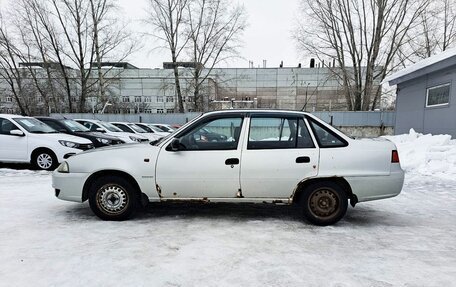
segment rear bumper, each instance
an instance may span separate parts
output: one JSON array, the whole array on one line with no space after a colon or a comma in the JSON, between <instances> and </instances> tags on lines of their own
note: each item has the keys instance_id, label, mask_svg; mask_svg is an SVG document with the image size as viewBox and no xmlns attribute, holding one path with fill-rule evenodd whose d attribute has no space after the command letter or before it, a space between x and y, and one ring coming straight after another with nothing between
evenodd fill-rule
<instances>
[{"instance_id":1,"label":"rear bumper","mask_svg":"<svg viewBox=\"0 0 456 287\"><path fill-rule=\"evenodd\" d=\"M404 178L404 172L400 169L392 172L388 175L384 176L371 176L349 177L345 178L351 186L352 191L357 197L359 202L363 202L387 198L393 197L398 195L401 191L403 186Z\"/></svg>"},{"instance_id":2,"label":"rear bumper","mask_svg":"<svg viewBox=\"0 0 456 287\"><path fill-rule=\"evenodd\" d=\"M85 182L89 175L85 173L60 173L54 170L52 178L52 185L55 190L55 194L57 198L68 201L78 202L82 202L82 198L83 188Z\"/></svg>"}]
</instances>

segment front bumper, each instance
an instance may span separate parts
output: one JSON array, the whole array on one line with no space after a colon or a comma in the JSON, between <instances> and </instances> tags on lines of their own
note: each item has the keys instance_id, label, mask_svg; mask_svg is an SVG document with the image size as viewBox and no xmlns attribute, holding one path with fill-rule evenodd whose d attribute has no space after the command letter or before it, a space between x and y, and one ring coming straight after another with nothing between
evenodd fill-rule
<instances>
[{"instance_id":1,"label":"front bumper","mask_svg":"<svg viewBox=\"0 0 456 287\"><path fill-rule=\"evenodd\" d=\"M57 198L68 201L78 202L82 202L83 187L89 175L85 173L60 173L54 170L52 177L52 186L55 190L55 194Z\"/></svg>"}]
</instances>

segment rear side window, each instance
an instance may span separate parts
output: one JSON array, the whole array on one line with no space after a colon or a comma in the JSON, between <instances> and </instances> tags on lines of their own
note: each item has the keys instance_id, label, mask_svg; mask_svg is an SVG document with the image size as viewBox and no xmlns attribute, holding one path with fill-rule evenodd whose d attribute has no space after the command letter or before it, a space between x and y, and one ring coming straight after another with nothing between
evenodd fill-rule
<instances>
[{"instance_id":1,"label":"rear side window","mask_svg":"<svg viewBox=\"0 0 456 287\"><path fill-rule=\"evenodd\" d=\"M320 147L323 148L327 148L344 147L348 145L348 143L339 136L329 129L323 125L309 118L309 122L312 129Z\"/></svg>"},{"instance_id":2,"label":"rear side window","mask_svg":"<svg viewBox=\"0 0 456 287\"><path fill-rule=\"evenodd\" d=\"M314 145L303 119L294 117L252 117L250 123L249 139L248 144L248 149L276 149L299 148L313 148Z\"/></svg>"}]
</instances>

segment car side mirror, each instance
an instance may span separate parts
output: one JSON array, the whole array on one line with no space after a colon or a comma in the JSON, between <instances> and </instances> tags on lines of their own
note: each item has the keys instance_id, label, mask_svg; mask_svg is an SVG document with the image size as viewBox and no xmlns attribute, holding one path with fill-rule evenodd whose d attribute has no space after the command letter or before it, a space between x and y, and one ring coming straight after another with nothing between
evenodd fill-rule
<instances>
[{"instance_id":1,"label":"car side mirror","mask_svg":"<svg viewBox=\"0 0 456 287\"><path fill-rule=\"evenodd\" d=\"M101 128L96 128L97 133L98 132L105 133L105 130Z\"/></svg>"},{"instance_id":2,"label":"car side mirror","mask_svg":"<svg viewBox=\"0 0 456 287\"><path fill-rule=\"evenodd\" d=\"M21 130L17 129L13 130L11 130L10 133L11 135L18 136L25 136L25 135Z\"/></svg>"},{"instance_id":3,"label":"car side mirror","mask_svg":"<svg viewBox=\"0 0 456 287\"><path fill-rule=\"evenodd\" d=\"M170 150L176 152L174 151L178 151L182 149L181 147L180 140L176 138L174 139L173 140L170 145Z\"/></svg>"}]
</instances>

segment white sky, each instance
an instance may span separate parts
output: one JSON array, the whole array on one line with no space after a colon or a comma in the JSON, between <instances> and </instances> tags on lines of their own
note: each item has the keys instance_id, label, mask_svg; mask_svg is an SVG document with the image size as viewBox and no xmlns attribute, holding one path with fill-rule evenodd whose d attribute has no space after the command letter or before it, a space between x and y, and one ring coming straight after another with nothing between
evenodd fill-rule
<instances>
[{"instance_id":1,"label":"white sky","mask_svg":"<svg viewBox=\"0 0 456 287\"><path fill-rule=\"evenodd\" d=\"M293 28L298 14L299 0L241 0L238 2L243 3L248 14L248 27L244 34L244 42L243 47L240 51L243 59L233 60L221 67L249 67L249 61L253 61L255 66L263 66L263 60L267 60L267 67L278 67L282 59L285 66L297 66L299 62L302 62L303 67L308 66L307 62L302 61L302 56L298 52L295 44L291 37ZM143 68L153 68L162 67L162 62L170 60L169 52L165 50L157 50L151 40L145 40L141 49L137 52L129 57L128 61L137 66ZM147 6L147 0L119 0L120 6L124 9L125 17L131 20L131 27L135 29L140 29L145 27L139 21L145 14L144 10Z\"/></svg>"}]
</instances>

